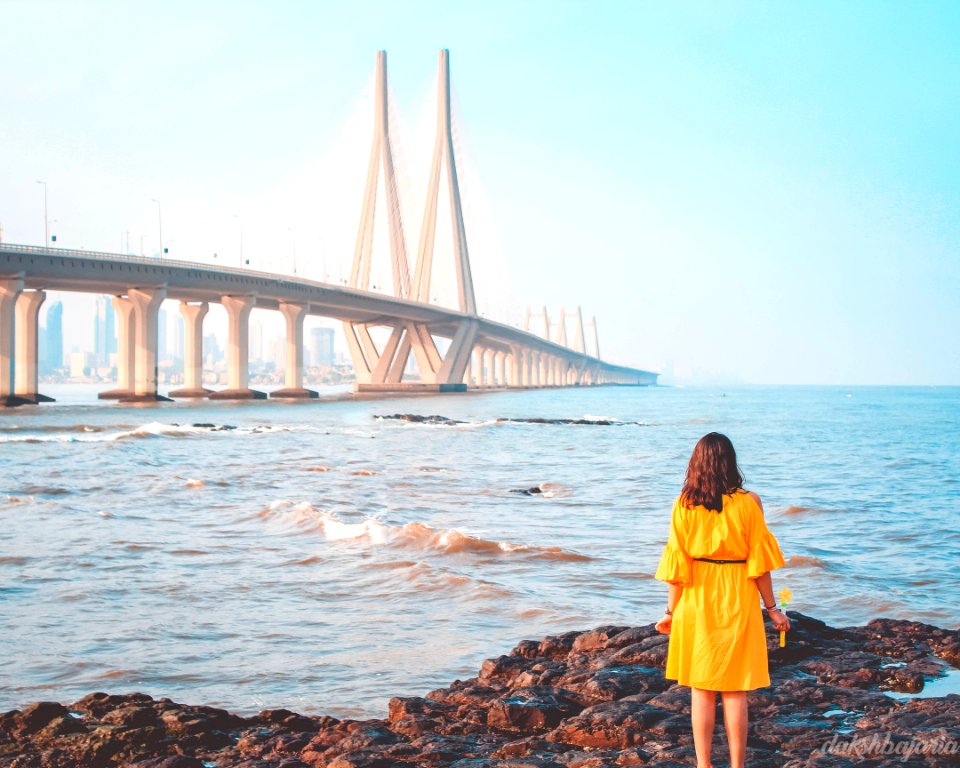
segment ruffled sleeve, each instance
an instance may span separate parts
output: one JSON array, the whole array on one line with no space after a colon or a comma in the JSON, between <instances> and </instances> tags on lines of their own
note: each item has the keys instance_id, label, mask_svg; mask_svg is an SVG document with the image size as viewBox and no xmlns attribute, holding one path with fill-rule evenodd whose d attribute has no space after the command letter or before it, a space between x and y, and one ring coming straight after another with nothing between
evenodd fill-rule
<instances>
[{"instance_id":1,"label":"ruffled sleeve","mask_svg":"<svg viewBox=\"0 0 960 768\"><path fill-rule=\"evenodd\" d=\"M691 557L685 549L686 537L686 532L679 503L675 503L671 517L671 524L668 542L664 549L654 579L681 586L689 585L691 578Z\"/></svg>"},{"instance_id":2,"label":"ruffled sleeve","mask_svg":"<svg viewBox=\"0 0 960 768\"><path fill-rule=\"evenodd\" d=\"M768 572L784 566L785 562L777 540L767 527L760 507L751 496L749 504L751 508L748 529L748 543L747 572L748 578L756 578Z\"/></svg>"}]
</instances>

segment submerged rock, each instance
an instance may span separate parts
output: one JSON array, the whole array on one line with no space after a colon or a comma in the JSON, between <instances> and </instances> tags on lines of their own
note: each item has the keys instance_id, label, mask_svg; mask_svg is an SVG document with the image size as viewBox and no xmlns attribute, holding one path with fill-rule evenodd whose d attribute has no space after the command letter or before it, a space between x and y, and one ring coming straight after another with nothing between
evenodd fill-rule
<instances>
[{"instance_id":1,"label":"submerged rock","mask_svg":"<svg viewBox=\"0 0 960 768\"><path fill-rule=\"evenodd\" d=\"M0 765L15 768L89 768L95 766L130 766L134 768L375 768L426 766L468 768L601 768L605 766L691 766L695 759L689 720L689 691L663 678L666 639L649 626L608 626L520 642L510 654L485 661L477 676L423 696L390 699L388 720L340 720L279 709L244 718L213 707L189 706L140 694L91 694L70 705L44 701L0 716ZM915 691L957 664L960 632L914 622L878 619L863 627L836 628L792 611L793 632L782 650L772 629L768 633L772 686L748 694L751 709L748 764L784 768L865 765L945 766L960 763L960 694L934 698L904 698L895 691ZM725 763L723 737L715 740L717 763Z\"/></svg>"},{"instance_id":2,"label":"submerged rock","mask_svg":"<svg viewBox=\"0 0 960 768\"><path fill-rule=\"evenodd\" d=\"M431 424L452 425L465 424L466 422L453 419L438 415L429 415L427 416L415 414L393 414L391 415L381 415L374 417L380 420L396 420L405 421L411 423L424 423Z\"/></svg>"}]
</instances>

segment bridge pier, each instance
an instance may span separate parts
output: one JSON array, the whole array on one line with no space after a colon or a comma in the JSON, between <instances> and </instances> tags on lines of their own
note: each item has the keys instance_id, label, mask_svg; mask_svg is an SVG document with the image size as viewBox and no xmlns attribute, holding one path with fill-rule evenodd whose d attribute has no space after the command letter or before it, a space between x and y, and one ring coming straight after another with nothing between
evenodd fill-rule
<instances>
[{"instance_id":1,"label":"bridge pier","mask_svg":"<svg viewBox=\"0 0 960 768\"><path fill-rule=\"evenodd\" d=\"M319 397L317 392L303 387L304 352L303 341L303 332L304 320L310 305L293 303L280 303L279 309L286 322L285 373L285 387L270 393L270 397L275 398L306 399Z\"/></svg>"},{"instance_id":2,"label":"bridge pier","mask_svg":"<svg viewBox=\"0 0 960 768\"><path fill-rule=\"evenodd\" d=\"M38 324L39 310L46 297L45 291L41 290L21 291L17 299L15 310L15 351L14 374L14 400L30 403L52 402L53 398L40 394L38 384Z\"/></svg>"},{"instance_id":3,"label":"bridge pier","mask_svg":"<svg viewBox=\"0 0 960 768\"><path fill-rule=\"evenodd\" d=\"M507 386L506 373L506 353L502 351L498 351L495 355L496 367L496 382L498 387L503 387Z\"/></svg>"},{"instance_id":4,"label":"bridge pier","mask_svg":"<svg viewBox=\"0 0 960 768\"><path fill-rule=\"evenodd\" d=\"M0 278L0 405L13 405L22 404L14 398L14 360L16 335L15 330L16 306L18 298L24 286L24 272L16 275Z\"/></svg>"},{"instance_id":5,"label":"bridge pier","mask_svg":"<svg viewBox=\"0 0 960 768\"><path fill-rule=\"evenodd\" d=\"M266 399L266 394L249 388L249 317L257 299L253 294L244 296L221 296L221 302L228 314L228 340L227 345L228 385L225 390L210 392L209 399L235 400Z\"/></svg>"},{"instance_id":6,"label":"bridge pier","mask_svg":"<svg viewBox=\"0 0 960 768\"><path fill-rule=\"evenodd\" d=\"M128 299L132 307L134 347L134 377L132 394L119 398L125 401L142 401L146 402L169 399L158 394L158 318L160 306L166 297L166 285L148 288L135 288L128 291Z\"/></svg>"},{"instance_id":7,"label":"bridge pier","mask_svg":"<svg viewBox=\"0 0 960 768\"><path fill-rule=\"evenodd\" d=\"M191 304L186 301L180 301L180 311L184 324L184 376L183 387L168 393L170 397L183 398L205 398L212 392L203 386L203 321L209 310L209 305L206 301L198 304Z\"/></svg>"},{"instance_id":8,"label":"bridge pier","mask_svg":"<svg viewBox=\"0 0 960 768\"><path fill-rule=\"evenodd\" d=\"M115 314L115 319L117 339L117 385L115 389L98 393L98 399L123 399L132 395L135 377L135 340L134 327L135 321L133 304L127 297L119 296L113 296L111 301Z\"/></svg>"},{"instance_id":9,"label":"bridge pier","mask_svg":"<svg viewBox=\"0 0 960 768\"><path fill-rule=\"evenodd\" d=\"M483 351L481 347L474 347L471 356L471 376L472 386L479 387L483 385Z\"/></svg>"},{"instance_id":10,"label":"bridge pier","mask_svg":"<svg viewBox=\"0 0 960 768\"><path fill-rule=\"evenodd\" d=\"M497 386L495 367L495 350L491 348L487 348L484 353L484 385L492 388Z\"/></svg>"}]
</instances>

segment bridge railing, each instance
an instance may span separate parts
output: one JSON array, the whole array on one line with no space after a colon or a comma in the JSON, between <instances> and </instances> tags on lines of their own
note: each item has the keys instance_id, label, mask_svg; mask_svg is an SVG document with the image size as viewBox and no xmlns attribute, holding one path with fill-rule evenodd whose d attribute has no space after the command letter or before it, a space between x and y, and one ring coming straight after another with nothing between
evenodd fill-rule
<instances>
[{"instance_id":1,"label":"bridge railing","mask_svg":"<svg viewBox=\"0 0 960 768\"><path fill-rule=\"evenodd\" d=\"M74 249L54 248L6 243L0 243L0 251L13 252L19 253L23 252L62 257L95 258L124 261L132 263L148 265L159 265L186 268L212 269L219 272L247 275L255 274L283 278L290 278L291 276L278 273L268 273L254 270L196 261L189 261L157 257L150 257L116 253Z\"/></svg>"}]
</instances>

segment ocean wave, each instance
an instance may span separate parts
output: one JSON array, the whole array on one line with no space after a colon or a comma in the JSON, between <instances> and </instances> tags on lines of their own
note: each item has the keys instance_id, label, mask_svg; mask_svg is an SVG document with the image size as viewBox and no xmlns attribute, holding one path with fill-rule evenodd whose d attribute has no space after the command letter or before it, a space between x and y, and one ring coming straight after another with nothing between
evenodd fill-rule
<instances>
[{"instance_id":1,"label":"ocean wave","mask_svg":"<svg viewBox=\"0 0 960 768\"><path fill-rule=\"evenodd\" d=\"M217 433L228 433L232 435L242 435L276 433L302 431L312 431L316 429L308 425L274 425L238 426L222 424L204 423L187 424L151 422L138 426L132 427L128 425L105 427L91 427L87 425L55 427L31 428L29 432L18 429L7 429L5 433L0 434L0 443L59 443L112 442L125 440L164 437L185 437Z\"/></svg>"},{"instance_id":2,"label":"ocean wave","mask_svg":"<svg viewBox=\"0 0 960 768\"><path fill-rule=\"evenodd\" d=\"M814 556L795 555L787 558L784 568L813 568L826 570L829 566L822 560Z\"/></svg>"},{"instance_id":3,"label":"ocean wave","mask_svg":"<svg viewBox=\"0 0 960 768\"><path fill-rule=\"evenodd\" d=\"M442 554L469 554L493 556L515 556L556 561L579 562L590 561L594 558L557 546L545 547L490 540L468 534L456 529L437 529L425 523L415 521L410 523L391 525L371 516L357 522L346 522L332 513L321 510L306 502L297 504L284 500L271 503L258 514L262 519L274 521L303 533L319 533L328 541L360 541L372 545L410 548Z\"/></svg>"},{"instance_id":4,"label":"ocean wave","mask_svg":"<svg viewBox=\"0 0 960 768\"><path fill-rule=\"evenodd\" d=\"M133 428L133 425L126 424L108 425L73 424L75 425L42 425L26 427L18 425L6 425L0 426L0 434L26 432L47 433L51 432L64 433L78 432L81 433L97 433L112 430L125 430Z\"/></svg>"}]
</instances>

